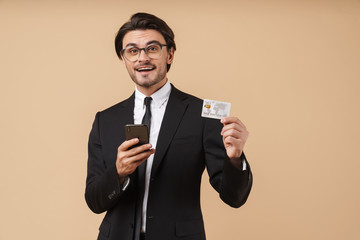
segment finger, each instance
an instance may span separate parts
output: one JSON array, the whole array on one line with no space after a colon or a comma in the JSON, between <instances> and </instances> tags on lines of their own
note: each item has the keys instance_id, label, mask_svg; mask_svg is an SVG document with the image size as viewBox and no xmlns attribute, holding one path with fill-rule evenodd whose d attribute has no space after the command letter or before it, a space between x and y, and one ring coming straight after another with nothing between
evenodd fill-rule
<instances>
[{"instance_id":1,"label":"finger","mask_svg":"<svg viewBox=\"0 0 360 240\"><path fill-rule=\"evenodd\" d=\"M222 133L223 132L227 131L231 129L235 129L239 131L242 131L244 129L240 124L236 123L232 123L230 124L224 125L222 129Z\"/></svg>"},{"instance_id":2,"label":"finger","mask_svg":"<svg viewBox=\"0 0 360 240\"><path fill-rule=\"evenodd\" d=\"M130 160L134 161L133 155L134 156L137 156L139 153L146 152L151 149L152 145L150 144L146 144L133 148L132 149L123 151L123 146L120 146L118 151L118 155L119 161L124 162L122 163L128 164ZM139 158L138 156L135 160L135 161L140 159ZM151 156L151 153L150 154Z\"/></svg>"},{"instance_id":3,"label":"finger","mask_svg":"<svg viewBox=\"0 0 360 240\"><path fill-rule=\"evenodd\" d=\"M117 161L117 170L119 175L122 176L126 176L132 174L140 164L142 164L145 160L149 158L149 156L155 152L155 149L150 149L149 151L143 152L139 154L132 156L127 156L123 158L118 158ZM127 153L130 151L125 151L127 152L123 152L123 153Z\"/></svg>"},{"instance_id":4,"label":"finger","mask_svg":"<svg viewBox=\"0 0 360 240\"><path fill-rule=\"evenodd\" d=\"M236 123L231 123L233 124L226 125L222 128L221 133L221 135L224 135L225 132L230 131L236 130L237 131L241 133L243 132L247 132L247 129L244 127Z\"/></svg>"},{"instance_id":5,"label":"finger","mask_svg":"<svg viewBox=\"0 0 360 240\"><path fill-rule=\"evenodd\" d=\"M137 165L139 165L147 159L153 154L155 153L155 149L150 149L150 150L138 154L137 157L141 159L137 161L134 161L139 164Z\"/></svg>"},{"instance_id":6,"label":"finger","mask_svg":"<svg viewBox=\"0 0 360 240\"><path fill-rule=\"evenodd\" d=\"M133 138L135 139L132 139L125 141L118 147L118 151L121 150L121 151L125 151L132 146L138 143L139 141L139 139L137 138Z\"/></svg>"},{"instance_id":7,"label":"finger","mask_svg":"<svg viewBox=\"0 0 360 240\"><path fill-rule=\"evenodd\" d=\"M229 137L230 136L236 138L236 139L241 138L242 134L242 132L237 129L232 129L234 128L230 129L229 129L223 132L222 133L223 138Z\"/></svg>"},{"instance_id":8,"label":"finger","mask_svg":"<svg viewBox=\"0 0 360 240\"><path fill-rule=\"evenodd\" d=\"M234 138L236 137L230 136L226 136L228 137L224 137L223 140L226 145L238 145L238 139Z\"/></svg>"},{"instance_id":9,"label":"finger","mask_svg":"<svg viewBox=\"0 0 360 240\"><path fill-rule=\"evenodd\" d=\"M137 154L127 158L127 159L123 161L126 162L128 164L134 164L138 166L139 165L147 159L153 154L155 153L155 149L150 149L150 150L143 152Z\"/></svg>"},{"instance_id":10,"label":"finger","mask_svg":"<svg viewBox=\"0 0 360 240\"><path fill-rule=\"evenodd\" d=\"M221 123L223 123L225 125L233 123L237 123L241 126L245 127L245 126L241 121L239 118L235 117L225 117L221 119Z\"/></svg>"},{"instance_id":11,"label":"finger","mask_svg":"<svg viewBox=\"0 0 360 240\"><path fill-rule=\"evenodd\" d=\"M223 137L223 141L225 145L230 145L239 147L244 146L248 138L248 134L242 134L237 136L230 135L226 135L228 136Z\"/></svg>"},{"instance_id":12,"label":"finger","mask_svg":"<svg viewBox=\"0 0 360 240\"><path fill-rule=\"evenodd\" d=\"M152 145L150 144L144 144L133 148L129 150L129 154L130 156L139 154L139 153L150 150L152 147Z\"/></svg>"},{"instance_id":13,"label":"finger","mask_svg":"<svg viewBox=\"0 0 360 240\"><path fill-rule=\"evenodd\" d=\"M233 123L238 121L240 120L236 117L225 117L221 119L221 123L226 124Z\"/></svg>"}]
</instances>

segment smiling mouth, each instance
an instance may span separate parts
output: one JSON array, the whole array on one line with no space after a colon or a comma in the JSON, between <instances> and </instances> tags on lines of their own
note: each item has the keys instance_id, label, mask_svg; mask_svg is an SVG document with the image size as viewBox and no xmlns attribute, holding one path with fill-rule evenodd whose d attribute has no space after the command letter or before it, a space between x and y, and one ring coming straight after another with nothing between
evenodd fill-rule
<instances>
[{"instance_id":1,"label":"smiling mouth","mask_svg":"<svg viewBox=\"0 0 360 240\"><path fill-rule=\"evenodd\" d=\"M151 71L155 69L155 67L140 67L135 70L138 72L147 72Z\"/></svg>"}]
</instances>

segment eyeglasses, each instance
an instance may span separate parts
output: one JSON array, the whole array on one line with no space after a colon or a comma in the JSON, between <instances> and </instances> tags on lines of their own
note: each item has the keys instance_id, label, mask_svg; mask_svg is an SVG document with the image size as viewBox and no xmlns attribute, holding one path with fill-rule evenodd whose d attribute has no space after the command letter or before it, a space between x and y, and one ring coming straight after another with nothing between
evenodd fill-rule
<instances>
[{"instance_id":1,"label":"eyeglasses","mask_svg":"<svg viewBox=\"0 0 360 240\"><path fill-rule=\"evenodd\" d=\"M144 51L148 57L152 59L156 59L160 58L162 50L162 47L167 46L166 44L154 43L155 44L150 44L144 48L140 48L132 46L130 46L126 48L121 50L122 55L128 60L128 61L133 62L137 61L141 53L141 50L145 50Z\"/></svg>"}]
</instances>

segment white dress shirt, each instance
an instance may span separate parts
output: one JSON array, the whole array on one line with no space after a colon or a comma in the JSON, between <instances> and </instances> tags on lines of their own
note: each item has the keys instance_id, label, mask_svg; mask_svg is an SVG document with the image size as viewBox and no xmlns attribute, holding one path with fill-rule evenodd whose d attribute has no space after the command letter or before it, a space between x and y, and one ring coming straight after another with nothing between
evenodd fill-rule
<instances>
[{"instance_id":1,"label":"white dress shirt","mask_svg":"<svg viewBox=\"0 0 360 240\"><path fill-rule=\"evenodd\" d=\"M156 149L156 145L161 125L165 111L171 91L171 86L168 80L165 85L151 96L152 99L150 107L151 111L151 121L149 141L152 147ZM146 227L146 214L148 197L149 189L149 183L153 161L154 155L153 153L147 160L145 182L145 189L143 202L142 213L142 222L141 231L145 233ZM134 124L141 124L146 108L144 104L144 99L146 96L136 89L135 92L134 117Z\"/></svg>"}]
</instances>

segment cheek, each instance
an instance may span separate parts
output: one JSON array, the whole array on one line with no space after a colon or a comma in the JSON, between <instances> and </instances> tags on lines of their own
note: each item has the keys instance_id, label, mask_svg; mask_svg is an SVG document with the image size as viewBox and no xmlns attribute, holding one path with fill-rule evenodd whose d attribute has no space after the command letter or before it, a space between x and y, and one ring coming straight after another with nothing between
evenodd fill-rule
<instances>
[{"instance_id":1,"label":"cheek","mask_svg":"<svg viewBox=\"0 0 360 240\"><path fill-rule=\"evenodd\" d=\"M128 72L133 72L134 70L134 69L133 65L128 63L124 62L124 64Z\"/></svg>"}]
</instances>

